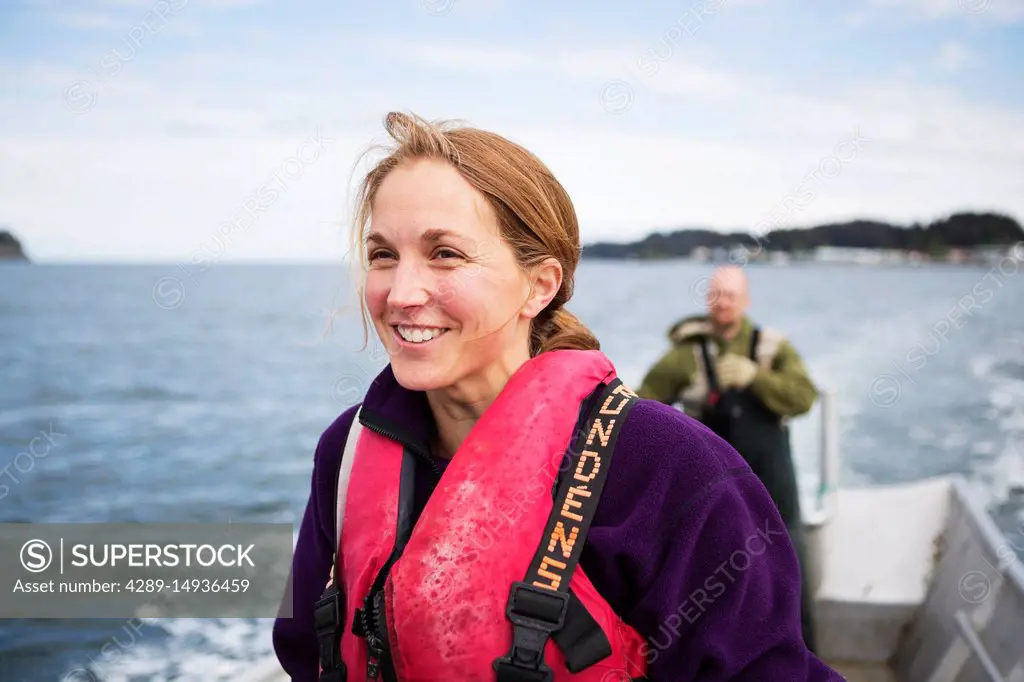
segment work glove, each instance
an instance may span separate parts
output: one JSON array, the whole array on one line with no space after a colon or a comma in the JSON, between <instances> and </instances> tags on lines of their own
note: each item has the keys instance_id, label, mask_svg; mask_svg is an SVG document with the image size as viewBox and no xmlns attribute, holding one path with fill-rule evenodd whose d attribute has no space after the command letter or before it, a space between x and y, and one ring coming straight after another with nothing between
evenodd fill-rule
<instances>
[{"instance_id":1,"label":"work glove","mask_svg":"<svg viewBox=\"0 0 1024 682\"><path fill-rule=\"evenodd\" d=\"M754 381L759 369L757 363L746 357L732 353L722 356L716 363L717 380L723 389L735 388L740 389L745 389Z\"/></svg>"}]
</instances>

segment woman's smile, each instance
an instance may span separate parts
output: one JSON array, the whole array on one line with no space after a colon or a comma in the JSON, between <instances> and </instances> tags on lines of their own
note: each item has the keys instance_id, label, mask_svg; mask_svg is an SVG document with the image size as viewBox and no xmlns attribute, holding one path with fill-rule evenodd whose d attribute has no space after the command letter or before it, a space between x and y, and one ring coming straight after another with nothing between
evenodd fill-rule
<instances>
[{"instance_id":1,"label":"woman's smile","mask_svg":"<svg viewBox=\"0 0 1024 682\"><path fill-rule=\"evenodd\" d=\"M400 347L414 347L421 348L431 345L448 332L451 328L439 327L427 327L404 325L391 325L394 332L394 336Z\"/></svg>"}]
</instances>

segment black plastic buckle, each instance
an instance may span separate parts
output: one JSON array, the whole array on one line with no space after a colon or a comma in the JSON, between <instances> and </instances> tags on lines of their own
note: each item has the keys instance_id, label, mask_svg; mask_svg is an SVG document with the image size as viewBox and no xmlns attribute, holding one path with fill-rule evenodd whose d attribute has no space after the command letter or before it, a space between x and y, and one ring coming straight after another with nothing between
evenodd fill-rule
<instances>
[{"instance_id":1,"label":"black plastic buckle","mask_svg":"<svg viewBox=\"0 0 1024 682\"><path fill-rule=\"evenodd\" d=\"M314 605L314 622L315 630L318 635L340 631L341 625L340 593L332 587Z\"/></svg>"},{"instance_id":2,"label":"black plastic buckle","mask_svg":"<svg viewBox=\"0 0 1024 682\"><path fill-rule=\"evenodd\" d=\"M319 678L320 682L346 682L347 676L347 669L342 660L340 650L343 626L340 599L340 592L333 584L314 605L314 626L319 644L321 672Z\"/></svg>"},{"instance_id":3,"label":"black plastic buckle","mask_svg":"<svg viewBox=\"0 0 1024 682\"><path fill-rule=\"evenodd\" d=\"M509 654L495 660L493 666L498 675L499 682L552 682L554 673L544 660L544 649L551 634L561 629L564 624L569 602L569 594L540 588L524 582L512 584L506 613L513 626L513 643ZM550 609L545 609L546 613L539 613L522 602L518 597L523 591L531 593L531 597L538 597L541 602L549 600Z\"/></svg>"}]
</instances>

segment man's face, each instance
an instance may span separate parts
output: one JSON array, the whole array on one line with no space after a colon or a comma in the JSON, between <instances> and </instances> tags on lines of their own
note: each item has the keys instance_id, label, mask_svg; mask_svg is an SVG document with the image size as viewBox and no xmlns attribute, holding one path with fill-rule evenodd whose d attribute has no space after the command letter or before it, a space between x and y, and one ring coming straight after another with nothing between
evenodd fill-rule
<instances>
[{"instance_id":1,"label":"man's face","mask_svg":"<svg viewBox=\"0 0 1024 682\"><path fill-rule=\"evenodd\" d=\"M727 272L718 274L711 280L707 294L707 303L709 315L717 326L724 327L729 327L737 323L745 314L749 301L746 283L742 273Z\"/></svg>"}]
</instances>

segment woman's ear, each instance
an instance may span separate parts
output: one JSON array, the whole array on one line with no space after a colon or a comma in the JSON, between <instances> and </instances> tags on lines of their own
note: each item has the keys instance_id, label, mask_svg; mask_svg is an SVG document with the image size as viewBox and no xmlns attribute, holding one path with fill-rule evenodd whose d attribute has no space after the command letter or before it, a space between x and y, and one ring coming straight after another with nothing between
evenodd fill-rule
<instances>
[{"instance_id":1,"label":"woman's ear","mask_svg":"<svg viewBox=\"0 0 1024 682\"><path fill-rule=\"evenodd\" d=\"M530 288L530 294L522 310L523 314L532 319L545 309L558 292L561 286L563 273L561 265L558 260L553 257L549 257L540 263L531 267L528 273Z\"/></svg>"}]
</instances>

